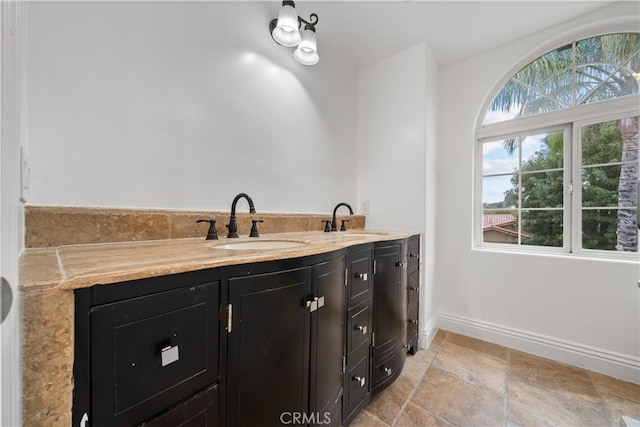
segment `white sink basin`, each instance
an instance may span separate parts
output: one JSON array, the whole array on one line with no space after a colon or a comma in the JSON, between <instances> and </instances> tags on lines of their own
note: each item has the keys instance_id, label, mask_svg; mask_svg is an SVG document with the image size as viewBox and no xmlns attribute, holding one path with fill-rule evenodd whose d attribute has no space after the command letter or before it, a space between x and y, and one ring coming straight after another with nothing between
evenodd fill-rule
<instances>
[{"instance_id":1,"label":"white sink basin","mask_svg":"<svg viewBox=\"0 0 640 427\"><path fill-rule=\"evenodd\" d=\"M255 241L241 241L211 246L214 249L237 250L259 250L282 249L301 247L308 245L306 242L286 240L257 240Z\"/></svg>"}]
</instances>

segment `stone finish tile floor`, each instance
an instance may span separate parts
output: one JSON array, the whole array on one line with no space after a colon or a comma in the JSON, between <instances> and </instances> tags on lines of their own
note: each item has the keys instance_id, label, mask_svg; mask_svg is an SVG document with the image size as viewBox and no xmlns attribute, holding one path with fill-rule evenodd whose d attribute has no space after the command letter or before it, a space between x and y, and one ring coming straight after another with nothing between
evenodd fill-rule
<instances>
[{"instance_id":1,"label":"stone finish tile floor","mask_svg":"<svg viewBox=\"0 0 640 427\"><path fill-rule=\"evenodd\" d=\"M439 330L429 349L407 357L402 374L394 383L370 402L350 426L357 427L497 426L509 427L540 426L619 426L622 415L640 420L640 386L592 372L447 331Z\"/></svg>"}]
</instances>

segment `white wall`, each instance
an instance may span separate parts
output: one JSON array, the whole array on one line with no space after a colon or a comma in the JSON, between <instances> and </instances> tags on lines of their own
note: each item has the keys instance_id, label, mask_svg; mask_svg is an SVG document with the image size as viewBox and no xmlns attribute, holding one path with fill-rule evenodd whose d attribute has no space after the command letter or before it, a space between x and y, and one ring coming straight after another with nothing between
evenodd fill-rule
<instances>
[{"instance_id":1,"label":"white wall","mask_svg":"<svg viewBox=\"0 0 640 427\"><path fill-rule=\"evenodd\" d=\"M421 321L423 326L421 345L426 345L434 325L433 320L435 313L434 293L435 221L435 203L436 183L435 179L437 122L437 91L438 73L436 61L429 44L421 42L358 71L357 136L357 186L358 210L363 201L368 201L370 210L367 220L367 227L374 229L389 229L404 230L422 233Z\"/></svg>"},{"instance_id":2,"label":"white wall","mask_svg":"<svg viewBox=\"0 0 640 427\"><path fill-rule=\"evenodd\" d=\"M440 142L438 146L438 217L436 281L440 326L630 380L640 383L640 317L638 281L638 264L633 262L611 262L567 257L498 253L472 249L472 206L474 131L484 100L491 98L516 64L522 66L539 55L571 40L572 35L579 37L593 31L596 22L628 22L627 28L637 28L638 17L637 6L630 2L610 7L528 38L505 45L468 60L440 69Z\"/></svg>"},{"instance_id":3,"label":"white wall","mask_svg":"<svg viewBox=\"0 0 640 427\"><path fill-rule=\"evenodd\" d=\"M422 240L422 251L423 255L421 260L422 280L420 303L421 311L420 318L422 331L421 338L421 346L425 347L431 340L436 331L436 315L437 311L435 266L438 259L438 250L436 237L437 233L437 196L438 192L437 171L437 165L438 159L437 152L439 129L439 69L433 53L430 47L426 44L426 120L425 155L425 198L424 231Z\"/></svg>"},{"instance_id":4,"label":"white wall","mask_svg":"<svg viewBox=\"0 0 640 427\"><path fill-rule=\"evenodd\" d=\"M21 401L21 321L22 317L20 292L18 292L18 260L23 247L23 219L24 210L20 198L20 145L24 137L23 112L21 107L24 103L24 56L22 55L24 39L24 22L21 14L22 2L4 2L0 5L1 15L0 33L2 64L0 84L1 103L0 128L1 141L0 150L0 279L0 426L18 426L22 424Z\"/></svg>"},{"instance_id":5,"label":"white wall","mask_svg":"<svg viewBox=\"0 0 640 427\"><path fill-rule=\"evenodd\" d=\"M358 209L363 201L369 201L370 212L367 218L367 227L372 228L403 230L420 232L424 231L426 107L426 43L419 43L373 65L358 70L357 93L357 156L356 160Z\"/></svg>"},{"instance_id":6,"label":"white wall","mask_svg":"<svg viewBox=\"0 0 640 427\"><path fill-rule=\"evenodd\" d=\"M29 137L32 167L32 204L228 210L234 195L243 191L252 196L258 211L329 212L338 201L355 202L355 171L356 71L330 49L320 49L321 61L314 67L304 67L293 60L293 49L278 46L268 34L268 23L277 13L278 5L271 2L28 2L28 91Z\"/></svg>"}]
</instances>

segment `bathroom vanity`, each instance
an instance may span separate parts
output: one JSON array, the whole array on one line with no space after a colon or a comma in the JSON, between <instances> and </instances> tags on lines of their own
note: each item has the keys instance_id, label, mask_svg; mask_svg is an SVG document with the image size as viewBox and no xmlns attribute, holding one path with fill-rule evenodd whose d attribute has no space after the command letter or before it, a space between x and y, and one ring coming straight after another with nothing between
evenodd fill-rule
<instances>
[{"instance_id":1,"label":"bathroom vanity","mask_svg":"<svg viewBox=\"0 0 640 427\"><path fill-rule=\"evenodd\" d=\"M206 425L211 426L348 425L372 397L388 386L400 375L407 350L417 351L417 306L408 288L418 286L419 234L361 231L361 233L284 233L253 239L208 242L192 239L170 241L74 246L56 249L65 272L56 291L73 295L73 321L72 426L177 426ZM47 408L59 412L66 408Z\"/></svg>"}]
</instances>

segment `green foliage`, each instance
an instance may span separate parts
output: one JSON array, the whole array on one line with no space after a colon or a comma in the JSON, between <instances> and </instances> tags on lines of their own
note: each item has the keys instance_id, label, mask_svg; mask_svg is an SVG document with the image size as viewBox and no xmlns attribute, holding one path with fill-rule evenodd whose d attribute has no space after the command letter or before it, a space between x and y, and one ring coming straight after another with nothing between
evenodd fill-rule
<instances>
[{"instance_id":1,"label":"green foliage","mask_svg":"<svg viewBox=\"0 0 640 427\"><path fill-rule=\"evenodd\" d=\"M586 166L620 161L623 147L622 138L617 121L610 121L585 126L582 138L583 151L582 164ZM614 207L618 205L618 191L621 166L608 166L606 167L585 167L582 171L582 207ZM583 248L606 250L616 250L618 216L617 211L610 209L597 209L595 210L583 210L582 214L583 242Z\"/></svg>"},{"instance_id":2,"label":"green foliage","mask_svg":"<svg viewBox=\"0 0 640 427\"><path fill-rule=\"evenodd\" d=\"M599 36L581 40L554 50L533 61L516 73L505 85L492 101L489 111L508 111L513 108L518 108L517 117L521 117L553 111L580 104L614 98L638 92L638 84L634 74L640 70L640 33L618 33Z\"/></svg>"},{"instance_id":3,"label":"green foliage","mask_svg":"<svg viewBox=\"0 0 640 427\"><path fill-rule=\"evenodd\" d=\"M536 172L542 170L562 168L563 162L563 134L559 132L547 135L543 140L543 147L522 165L522 228L523 234L522 243L526 245L553 246L562 246L563 230L563 213L559 210L528 211L527 208L539 208L543 209L563 207L563 171ZM592 165L619 161L622 150L622 139L616 120L588 126L584 128L582 165ZM607 166L605 167L584 167L582 173L583 207L615 207L618 203L618 187L620 176L620 166ZM613 209L583 210L583 247L604 250L615 250L616 244L617 211ZM513 188L505 192L505 199L517 198L518 178L515 174L512 182Z\"/></svg>"},{"instance_id":4,"label":"green foliage","mask_svg":"<svg viewBox=\"0 0 640 427\"><path fill-rule=\"evenodd\" d=\"M640 71L640 33L617 33L583 39L557 49L533 61L516 73L505 85L492 101L489 111L515 111L515 118L558 110L628 95L639 91L637 75ZM604 208L583 210L583 247L606 250L637 250L635 221L624 220L615 209L603 209L616 206L635 206L637 188L624 184L630 174L636 181L637 175L624 171L627 166L586 167L582 169L583 207ZM562 167L561 156L563 142L552 137L545 139L545 146L522 166L522 208L548 208L562 206L562 179L560 173L526 173L532 171ZM628 153L637 151L637 135L621 136L617 121L586 126L583 138L583 165L605 164L629 158ZM523 210L522 231L531 235L522 239L523 244L551 245L556 247L562 235L562 216L554 211L529 211ZM523 141L513 138L505 141L505 149L512 154ZM513 182L514 188L506 192L505 198L517 199L517 182ZM626 174L625 180L619 177Z\"/></svg>"},{"instance_id":5,"label":"green foliage","mask_svg":"<svg viewBox=\"0 0 640 427\"><path fill-rule=\"evenodd\" d=\"M522 165L521 185L523 209L530 208L563 208L563 171L536 172L542 170L563 168L564 137L562 132L556 132L548 135L544 138L542 148L538 151ZM526 245L532 245L561 247L563 235L562 211L553 210L533 211L524 210L521 218L523 235L522 243ZM517 198L518 178L515 174L512 180L513 188L506 192L505 198Z\"/></svg>"}]
</instances>

